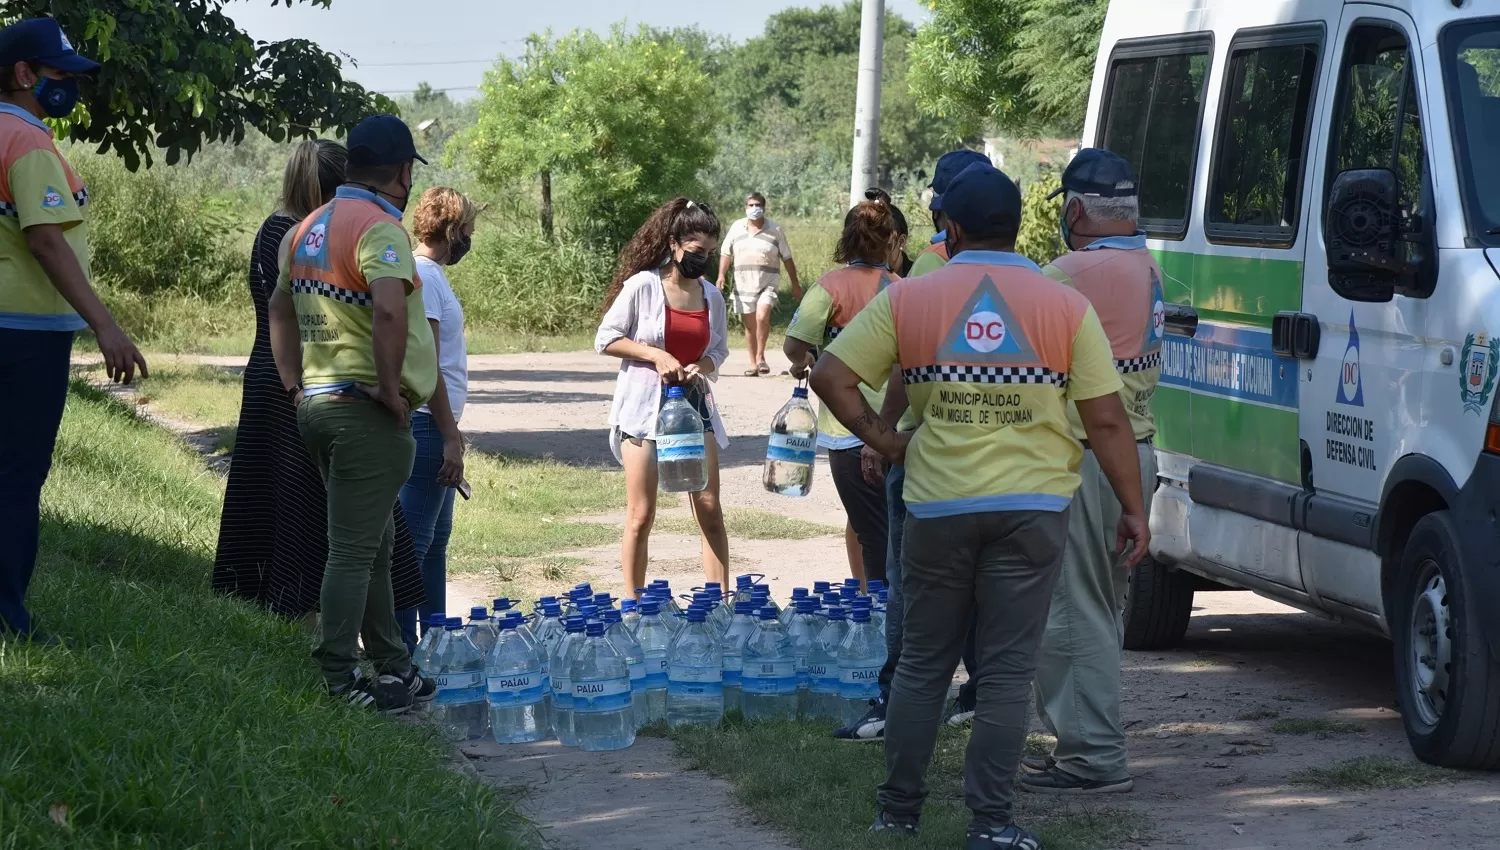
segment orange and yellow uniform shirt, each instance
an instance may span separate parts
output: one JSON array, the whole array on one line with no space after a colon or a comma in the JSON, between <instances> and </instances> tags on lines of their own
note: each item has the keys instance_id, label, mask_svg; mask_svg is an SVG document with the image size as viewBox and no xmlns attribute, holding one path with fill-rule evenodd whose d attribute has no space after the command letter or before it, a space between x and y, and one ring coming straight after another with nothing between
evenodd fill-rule
<instances>
[{"instance_id":1,"label":"orange and yellow uniform shirt","mask_svg":"<svg viewBox=\"0 0 1500 850\"><path fill-rule=\"evenodd\" d=\"M8 104L0 104L0 328L72 332L87 325L58 291L26 245L25 230L38 225L59 225L87 277L89 270L89 257L83 209L89 198L85 187L55 146L52 129L28 112Z\"/></svg>"},{"instance_id":2,"label":"orange and yellow uniform shirt","mask_svg":"<svg viewBox=\"0 0 1500 850\"><path fill-rule=\"evenodd\" d=\"M1082 449L1068 422L1067 403L1117 393L1123 386L1113 362L1109 341L1093 308L1082 294L1044 276L1033 262L1010 252L964 251L932 274L896 283L875 297L827 349L872 386L882 386L898 362L918 426L906 453L905 500L910 514L923 519L981 512L1022 510L1065 511L1078 487Z\"/></svg>"}]
</instances>

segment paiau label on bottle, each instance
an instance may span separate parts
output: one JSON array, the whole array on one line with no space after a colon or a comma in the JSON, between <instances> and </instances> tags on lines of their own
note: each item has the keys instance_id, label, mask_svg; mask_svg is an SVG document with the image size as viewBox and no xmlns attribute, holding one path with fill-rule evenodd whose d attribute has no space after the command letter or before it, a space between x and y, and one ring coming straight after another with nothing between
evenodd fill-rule
<instances>
[{"instance_id":1,"label":"paiau label on bottle","mask_svg":"<svg viewBox=\"0 0 1500 850\"><path fill-rule=\"evenodd\" d=\"M684 434L658 435L656 439L656 451L658 463L680 461L703 460L705 456L705 439L702 431Z\"/></svg>"},{"instance_id":2,"label":"paiau label on bottle","mask_svg":"<svg viewBox=\"0 0 1500 850\"><path fill-rule=\"evenodd\" d=\"M439 674L436 678L436 693L433 701L438 705L459 705L485 701L484 675L479 671Z\"/></svg>"},{"instance_id":3,"label":"paiau label on bottle","mask_svg":"<svg viewBox=\"0 0 1500 850\"><path fill-rule=\"evenodd\" d=\"M487 678L487 688L489 701L492 707L511 707L528 705L541 702L544 696L544 678L539 670L503 675L492 675Z\"/></svg>"},{"instance_id":4,"label":"paiau label on bottle","mask_svg":"<svg viewBox=\"0 0 1500 850\"><path fill-rule=\"evenodd\" d=\"M769 437L767 456L768 460L773 461L811 465L816 460L816 438L813 434L805 436L781 433L772 433Z\"/></svg>"},{"instance_id":5,"label":"paiau label on bottle","mask_svg":"<svg viewBox=\"0 0 1500 850\"><path fill-rule=\"evenodd\" d=\"M632 706L632 695L628 679L611 679L607 680L577 681L572 684L572 708L575 713L584 714L617 711Z\"/></svg>"}]
</instances>

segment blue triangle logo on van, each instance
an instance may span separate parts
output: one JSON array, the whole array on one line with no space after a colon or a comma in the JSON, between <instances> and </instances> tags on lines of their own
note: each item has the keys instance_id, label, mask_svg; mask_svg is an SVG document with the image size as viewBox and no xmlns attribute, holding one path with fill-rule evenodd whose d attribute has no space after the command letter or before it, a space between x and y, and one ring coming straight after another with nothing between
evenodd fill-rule
<instances>
[{"instance_id":1,"label":"blue triangle logo on van","mask_svg":"<svg viewBox=\"0 0 1500 850\"><path fill-rule=\"evenodd\" d=\"M986 274L960 311L938 350L938 356L941 360L980 364L1030 364L1036 362L1036 355L1020 326L1006 305L991 277Z\"/></svg>"},{"instance_id":2,"label":"blue triangle logo on van","mask_svg":"<svg viewBox=\"0 0 1500 850\"><path fill-rule=\"evenodd\" d=\"M1339 371L1339 384L1337 396L1337 403L1353 406L1364 406L1362 387L1362 379L1360 359L1360 341L1353 314L1351 309L1349 324L1349 341Z\"/></svg>"}]
</instances>

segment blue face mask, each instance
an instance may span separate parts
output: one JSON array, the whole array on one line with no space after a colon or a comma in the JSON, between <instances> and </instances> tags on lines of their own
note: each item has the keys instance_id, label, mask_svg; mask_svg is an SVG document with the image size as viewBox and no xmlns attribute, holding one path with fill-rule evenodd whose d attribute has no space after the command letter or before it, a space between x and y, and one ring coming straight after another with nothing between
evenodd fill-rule
<instances>
[{"instance_id":1,"label":"blue face mask","mask_svg":"<svg viewBox=\"0 0 1500 850\"><path fill-rule=\"evenodd\" d=\"M1071 231L1068 223L1067 212L1067 207L1065 204L1061 213L1059 225L1061 238L1065 247L1069 250L1073 250L1071 244Z\"/></svg>"},{"instance_id":2,"label":"blue face mask","mask_svg":"<svg viewBox=\"0 0 1500 850\"><path fill-rule=\"evenodd\" d=\"M73 112L80 98L79 84L77 78L70 78L59 80L44 77L32 90L47 116L57 119L65 118Z\"/></svg>"}]
</instances>

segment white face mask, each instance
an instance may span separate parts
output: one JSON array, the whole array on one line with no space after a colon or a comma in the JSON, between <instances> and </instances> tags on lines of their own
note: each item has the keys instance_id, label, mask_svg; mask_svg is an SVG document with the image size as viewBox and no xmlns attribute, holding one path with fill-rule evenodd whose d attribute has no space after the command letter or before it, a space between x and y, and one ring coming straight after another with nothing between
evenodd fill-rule
<instances>
[{"instance_id":1,"label":"white face mask","mask_svg":"<svg viewBox=\"0 0 1500 850\"><path fill-rule=\"evenodd\" d=\"M759 206L750 206L746 208L746 217L752 221L761 221L764 217L764 208Z\"/></svg>"}]
</instances>

